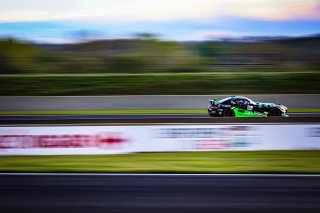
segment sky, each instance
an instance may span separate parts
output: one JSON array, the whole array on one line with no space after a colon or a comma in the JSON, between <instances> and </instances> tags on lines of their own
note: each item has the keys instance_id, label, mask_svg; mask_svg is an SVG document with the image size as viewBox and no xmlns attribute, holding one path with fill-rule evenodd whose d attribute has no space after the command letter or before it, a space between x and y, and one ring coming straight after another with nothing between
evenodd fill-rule
<instances>
[{"instance_id":1,"label":"sky","mask_svg":"<svg viewBox=\"0 0 320 213\"><path fill-rule=\"evenodd\" d=\"M298 36L316 34L320 34L320 0L0 0L0 37L12 37L39 42L60 43L74 42L84 38L97 39L129 38L139 33L151 33L156 35L159 39L184 41L203 40L225 37L258 36Z\"/></svg>"}]
</instances>

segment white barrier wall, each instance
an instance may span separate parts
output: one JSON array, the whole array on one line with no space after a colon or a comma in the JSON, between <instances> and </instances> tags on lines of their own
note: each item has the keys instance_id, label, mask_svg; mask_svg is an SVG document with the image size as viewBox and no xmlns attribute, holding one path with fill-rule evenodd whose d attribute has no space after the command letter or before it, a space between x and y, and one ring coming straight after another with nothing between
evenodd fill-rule
<instances>
[{"instance_id":1,"label":"white barrier wall","mask_svg":"<svg viewBox=\"0 0 320 213\"><path fill-rule=\"evenodd\" d=\"M147 126L61 126L39 127L0 127L0 155L59 155L82 154L114 154L140 152L168 152L191 151L232 150L309 150L320 149L320 125L153 125Z\"/></svg>"}]
</instances>

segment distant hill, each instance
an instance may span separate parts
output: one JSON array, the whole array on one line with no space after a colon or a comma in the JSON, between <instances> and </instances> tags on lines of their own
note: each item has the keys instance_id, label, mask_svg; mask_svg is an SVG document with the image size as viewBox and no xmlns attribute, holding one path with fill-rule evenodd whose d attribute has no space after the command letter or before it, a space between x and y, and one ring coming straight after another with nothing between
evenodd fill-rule
<instances>
[{"instance_id":1,"label":"distant hill","mask_svg":"<svg viewBox=\"0 0 320 213\"><path fill-rule=\"evenodd\" d=\"M54 50L77 52L102 53L109 54L118 54L139 51L145 47L147 43L154 43L154 41L143 40L139 39L112 39L108 40L96 40L84 42L73 44L37 44L37 46ZM230 38L222 38L218 40L210 41L212 40L202 41L178 42L173 42L184 46L192 47L206 43L211 42L217 45L235 44L236 45L256 44L263 43L276 44L291 45L295 47L297 46L320 47L320 34L316 34L318 35L313 35L301 37L289 37L253 36L249 36ZM162 41L158 41L159 44L163 43Z\"/></svg>"}]
</instances>

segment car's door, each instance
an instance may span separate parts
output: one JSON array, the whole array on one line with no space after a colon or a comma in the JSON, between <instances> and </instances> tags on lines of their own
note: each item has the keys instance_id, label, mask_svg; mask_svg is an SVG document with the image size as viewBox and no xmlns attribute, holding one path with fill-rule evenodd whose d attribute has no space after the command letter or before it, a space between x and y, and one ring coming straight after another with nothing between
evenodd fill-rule
<instances>
[{"instance_id":1,"label":"car's door","mask_svg":"<svg viewBox=\"0 0 320 213\"><path fill-rule=\"evenodd\" d=\"M254 114L253 111L253 104L252 106L248 100L243 98L240 98L236 100L236 109L235 109L237 112L237 116L240 117L249 117L253 115Z\"/></svg>"}]
</instances>

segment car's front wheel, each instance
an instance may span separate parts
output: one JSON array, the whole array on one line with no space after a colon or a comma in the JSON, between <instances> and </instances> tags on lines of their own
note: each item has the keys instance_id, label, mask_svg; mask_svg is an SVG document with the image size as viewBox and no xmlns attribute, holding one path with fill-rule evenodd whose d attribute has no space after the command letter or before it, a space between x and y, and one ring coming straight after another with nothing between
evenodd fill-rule
<instances>
[{"instance_id":1,"label":"car's front wheel","mask_svg":"<svg viewBox=\"0 0 320 213\"><path fill-rule=\"evenodd\" d=\"M281 116L282 112L280 110L276 108L272 108L269 113L270 116Z\"/></svg>"}]
</instances>

